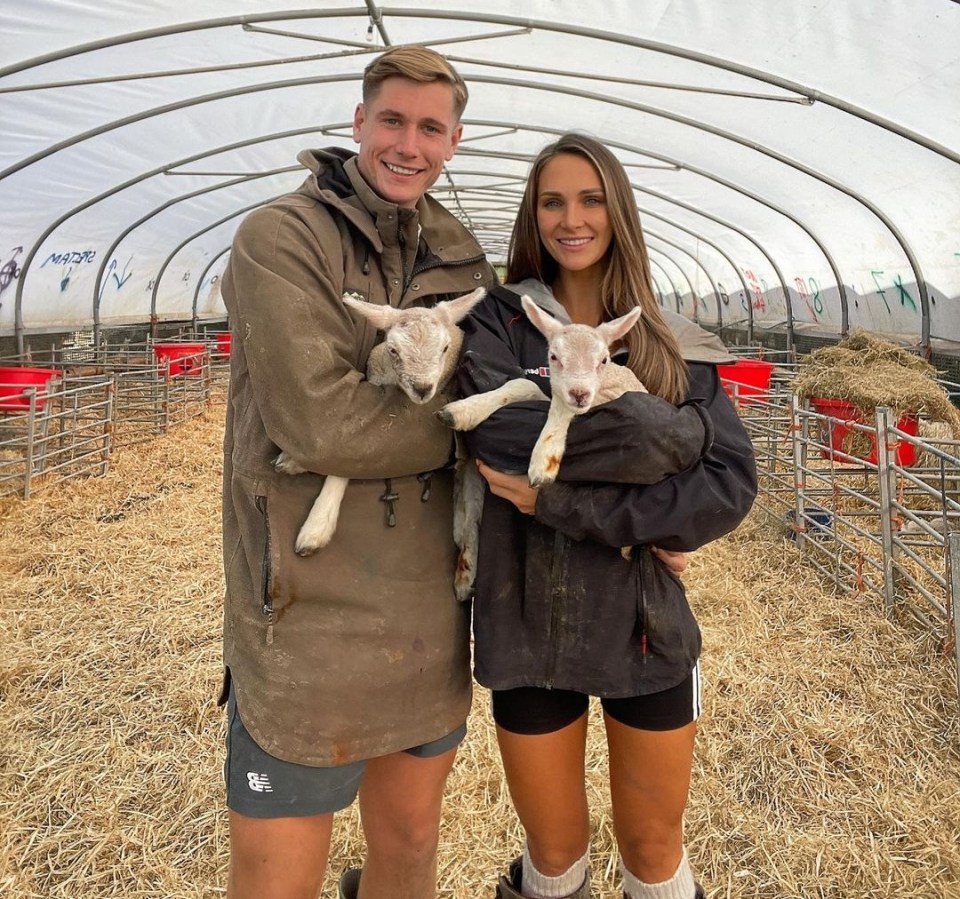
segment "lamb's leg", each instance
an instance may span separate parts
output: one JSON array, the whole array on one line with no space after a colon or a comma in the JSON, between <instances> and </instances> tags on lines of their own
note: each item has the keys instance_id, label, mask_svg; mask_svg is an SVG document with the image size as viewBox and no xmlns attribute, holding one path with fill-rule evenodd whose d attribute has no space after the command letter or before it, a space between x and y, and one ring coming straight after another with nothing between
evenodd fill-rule
<instances>
[{"instance_id":1,"label":"lamb's leg","mask_svg":"<svg viewBox=\"0 0 960 899\"><path fill-rule=\"evenodd\" d=\"M528 473L530 485L534 487L545 485L555 481L565 449L567 433L573 417L565 405L555 400L551 402L546 422L532 452Z\"/></svg>"},{"instance_id":2,"label":"lamb's leg","mask_svg":"<svg viewBox=\"0 0 960 899\"><path fill-rule=\"evenodd\" d=\"M272 463L275 469L280 473L293 476L306 473L308 471L303 468L285 451L281 451Z\"/></svg>"},{"instance_id":3,"label":"lamb's leg","mask_svg":"<svg viewBox=\"0 0 960 899\"><path fill-rule=\"evenodd\" d=\"M456 597L460 602L469 599L472 593L477 569L479 530L485 487L485 483L471 459L458 461L455 478L454 538L459 550L454 579Z\"/></svg>"},{"instance_id":4,"label":"lamb's leg","mask_svg":"<svg viewBox=\"0 0 960 899\"><path fill-rule=\"evenodd\" d=\"M473 429L500 408L511 403L526 400L544 400L548 399L535 383L525 378L518 378L507 382L497 389L448 403L436 413L439 419L446 425L457 431L467 431Z\"/></svg>"},{"instance_id":5,"label":"lamb's leg","mask_svg":"<svg viewBox=\"0 0 960 899\"><path fill-rule=\"evenodd\" d=\"M349 479L343 477L328 475L325 480L322 488L298 534L295 549L298 555L307 556L326 546L332 538L336 529L340 507Z\"/></svg>"}]
</instances>

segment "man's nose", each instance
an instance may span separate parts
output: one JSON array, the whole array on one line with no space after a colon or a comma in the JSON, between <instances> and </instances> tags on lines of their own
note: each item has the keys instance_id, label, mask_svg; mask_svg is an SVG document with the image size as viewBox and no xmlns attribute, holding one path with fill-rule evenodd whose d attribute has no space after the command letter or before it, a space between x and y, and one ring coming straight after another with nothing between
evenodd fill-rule
<instances>
[{"instance_id":1,"label":"man's nose","mask_svg":"<svg viewBox=\"0 0 960 899\"><path fill-rule=\"evenodd\" d=\"M402 128L397 140L397 151L403 155L411 157L416 156L418 152L417 135L417 130L415 126Z\"/></svg>"}]
</instances>

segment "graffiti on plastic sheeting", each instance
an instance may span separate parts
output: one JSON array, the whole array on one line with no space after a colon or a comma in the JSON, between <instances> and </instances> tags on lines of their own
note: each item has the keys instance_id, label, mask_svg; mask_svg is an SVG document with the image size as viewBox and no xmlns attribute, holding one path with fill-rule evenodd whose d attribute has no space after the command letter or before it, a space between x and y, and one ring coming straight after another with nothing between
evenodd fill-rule
<instances>
[{"instance_id":1,"label":"graffiti on plastic sheeting","mask_svg":"<svg viewBox=\"0 0 960 899\"><path fill-rule=\"evenodd\" d=\"M10 284L18 278L21 270L16 260L23 250L22 245L11 249L12 256L0 268L0 295L4 292Z\"/></svg>"},{"instance_id":2,"label":"graffiti on plastic sheeting","mask_svg":"<svg viewBox=\"0 0 960 899\"><path fill-rule=\"evenodd\" d=\"M52 253L42 262L41 269L50 263L61 265L68 265L72 266L84 263L92 263L96 257L98 251L89 249L82 251L70 251L59 253Z\"/></svg>"},{"instance_id":3,"label":"graffiti on plastic sheeting","mask_svg":"<svg viewBox=\"0 0 960 899\"><path fill-rule=\"evenodd\" d=\"M823 314L824 308L820 293L819 285L813 277L809 277L807 283L800 277L795 277L794 282L797 292L806 305L814 321L818 321L817 316ZM812 294L807 291L808 286Z\"/></svg>"},{"instance_id":4,"label":"graffiti on plastic sheeting","mask_svg":"<svg viewBox=\"0 0 960 899\"><path fill-rule=\"evenodd\" d=\"M764 311L766 307L764 295L766 288L766 284L751 270L745 270L744 273L749 284L749 288L753 295L752 308L759 311Z\"/></svg>"},{"instance_id":5,"label":"graffiti on plastic sheeting","mask_svg":"<svg viewBox=\"0 0 960 899\"><path fill-rule=\"evenodd\" d=\"M129 269L132 259L132 255L124 265L122 272L116 271L119 267L116 258L111 259L106 272L106 275L101 285L100 292L101 299L103 294L112 277L118 291L122 288L132 275L132 273Z\"/></svg>"},{"instance_id":6,"label":"graffiti on plastic sheeting","mask_svg":"<svg viewBox=\"0 0 960 899\"><path fill-rule=\"evenodd\" d=\"M43 268L51 263L61 266L60 291L64 292L68 289L71 275L75 266L84 263L92 263L97 255L95 250L76 251L56 252L49 255L39 267Z\"/></svg>"},{"instance_id":7,"label":"graffiti on plastic sheeting","mask_svg":"<svg viewBox=\"0 0 960 899\"><path fill-rule=\"evenodd\" d=\"M717 285L718 291L721 302L724 306L729 306L729 295L722 282L717 281Z\"/></svg>"},{"instance_id":8,"label":"graffiti on plastic sheeting","mask_svg":"<svg viewBox=\"0 0 960 899\"><path fill-rule=\"evenodd\" d=\"M901 308L909 307L911 311L916 312L917 308L916 303L911 295L904 285L899 271L891 281L891 286L896 288ZM887 291L885 291L881 282L881 277L885 274L884 270L871 270L871 275L877 288L876 292L883 301L888 313L893 313L887 298Z\"/></svg>"}]
</instances>

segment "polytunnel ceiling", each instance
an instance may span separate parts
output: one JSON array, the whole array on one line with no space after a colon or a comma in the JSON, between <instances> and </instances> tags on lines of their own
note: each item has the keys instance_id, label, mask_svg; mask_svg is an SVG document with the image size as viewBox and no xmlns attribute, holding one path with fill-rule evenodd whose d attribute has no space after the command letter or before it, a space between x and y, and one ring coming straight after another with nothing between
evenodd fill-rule
<instances>
[{"instance_id":1,"label":"polytunnel ceiling","mask_svg":"<svg viewBox=\"0 0 960 899\"><path fill-rule=\"evenodd\" d=\"M218 283L235 229L246 211L296 187L306 174L295 162L296 151L309 146L353 146L350 127L364 65L387 45L422 42L449 56L471 90L462 144L431 192L473 230L494 262L503 260L530 159L553 136L571 128L591 133L611 145L630 173L650 249L655 290L663 304L705 324L836 337L858 326L924 349L960 350L960 8L954 0L799 0L767 5L747 0L658 0L585 4L563 0L349 4L334 2L303 10L268 0L179 4L0 0L4 45L0 75L4 129L0 159L0 335L17 335L150 322L223 319Z\"/></svg>"}]
</instances>

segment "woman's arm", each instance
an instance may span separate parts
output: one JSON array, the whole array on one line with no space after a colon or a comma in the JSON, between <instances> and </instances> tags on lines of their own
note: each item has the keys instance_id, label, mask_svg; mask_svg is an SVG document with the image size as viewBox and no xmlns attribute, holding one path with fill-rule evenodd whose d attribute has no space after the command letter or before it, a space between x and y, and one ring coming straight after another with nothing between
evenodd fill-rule
<instances>
[{"instance_id":1,"label":"woman's arm","mask_svg":"<svg viewBox=\"0 0 960 899\"><path fill-rule=\"evenodd\" d=\"M689 468L699 460L710 441L709 421L692 404L678 408L661 398L641 393L630 393L573 419L558 478L567 482L656 483L668 475ZM497 388L510 379L526 376L515 349L512 312L494 298L487 298L464 323L464 347L458 372L458 389L465 397ZM469 453L501 471L526 472L533 448L546 420L548 402L521 402L504 407L464 437ZM531 376L546 393L550 392L546 378Z\"/></svg>"},{"instance_id":2,"label":"woman's arm","mask_svg":"<svg viewBox=\"0 0 960 899\"><path fill-rule=\"evenodd\" d=\"M693 550L734 529L751 509L758 488L752 444L736 412L720 386L714 365L693 364L691 368L691 397L699 400L712 423L714 436L711 446L696 464L653 485L579 484L559 481L540 490L534 511L538 520L576 540L588 539L613 546L652 544L672 552Z\"/></svg>"}]
</instances>

